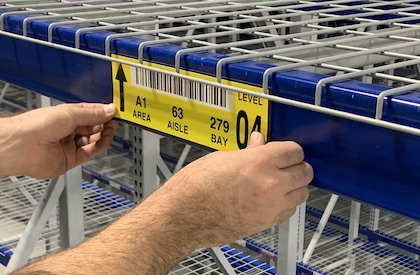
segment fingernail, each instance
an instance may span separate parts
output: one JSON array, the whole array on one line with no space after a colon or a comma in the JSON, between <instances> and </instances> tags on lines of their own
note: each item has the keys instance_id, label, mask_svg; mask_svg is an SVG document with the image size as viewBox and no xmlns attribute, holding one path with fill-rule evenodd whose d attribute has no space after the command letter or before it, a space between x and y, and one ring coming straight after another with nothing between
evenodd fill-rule
<instances>
[{"instance_id":1,"label":"fingernail","mask_svg":"<svg viewBox=\"0 0 420 275\"><path fill-rule=\"evenodd\" d=\"M104 110L107 115L114 114L116 106L115 108L115 105L112 103L109 104L104 107Z\"/></svg>"},{"instance_id":2,"label":"fingernail","mask_svg":"<svg viewBox=\"0 0 420 275\"><path fill-rule=\"evenodd\" d=\"M258 132L252 132L250 138L250 143L253 144L258 144L262 143L262 139L261 141L262 135Z\"/></svg>"}]
</instances>

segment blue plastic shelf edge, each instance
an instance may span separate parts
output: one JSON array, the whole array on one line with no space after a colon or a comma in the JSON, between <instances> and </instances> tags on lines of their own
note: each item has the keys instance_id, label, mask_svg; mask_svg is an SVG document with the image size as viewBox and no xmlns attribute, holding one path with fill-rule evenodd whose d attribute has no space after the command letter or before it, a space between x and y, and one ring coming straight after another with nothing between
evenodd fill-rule
<instances>
[{"instance_id":1,"label":"blue plastic shelf edge","mask_svg":"<svg viewBox=\"0 0 420 275\"><path fill-rule=\"evenodd\" d=\"M368 230L370 234L372 239L376 241L380 241L405 250L405 251L418 255L420 255L420 246L403 240L397 238L391 235L378 231L374 231Z\"/></svg>"},{"instance_id":2,"label":"blue plastic shelf edge","mask_svg":"<svg viewBox=\"0 0 420 275\"><path fill-rule=\"evenodd\" d=\"M297 263L297 275L330 275L330 274L321 270L315 268L307 264L305 264L301 262Z\"/></svg>"},{"instance_id":3,"label":"blue plastic shelf edge","mask_svg":"<svg viewBox=\"0 0 420 275\"><path fill-rule=\"evenodd\" d=\"M275 275L276 273L273 267L270 267L270 266L255 259L250 256L235 250L231 248L226 246L222 246L221 249L224 253L228 255L228 261L232 263L230 264L234 267L238 267L241 271L247 271L247 270L256 268L261 269L261 270L266 272L267 275L272 274L270 275ZM241 261L233 261L232 258L236 258L237 259Z\"/></svg>"},{"instance_id":4,"label":"blue plastic shelf edge","mask_svg":"<svg viewBox=\"0 0 420 275\"><path fill-rule=\"evenodd\" d=\"M7 266L8 263L13 253L13 252L8 249L7 247L0 244L0 264L4 265L2 266Z\"/></svg>"},{"instance_id":5,"label":"blue plastic shelf edge","mask_svg":"<svg viewBox=\"0 0 420 275\"><path fill-rule=\"evenodd\" d=\"M376 96L388 87L371 84L367 84L357 81L347 81L328 85L327 100L322 101L324 106L335 108L350 112L374 117L374 105ZM310 103L314 103L314 86L321 79L328 76L320 74L295 70L293 71L284 71L273 75L270 80L273 94ZM273 66L268 64L251 61L241 61L243 62L228 64L222 68L222 77L252 85L261 86L264 70ZM417 113L417 107L409 105L415 103L420 107L420 95L414 93L397 97L399 100L392 100L392 109L388 109L390 104L384 104L384 119L392 121L396 120L400 123L420 127L420 122L409 118ZM194 53L181 57L181 68L200 73L215 76L216 62L222 58L226 57L225 55L210 53ZM144 48L144 60L151 61L173 67L175 55L182 47L164 43ZM113 39L110 44L111 52L134 58L137 58L138 45L146 40L138 38ZM93 33L86 33L81 36L81 49L103 54L106 37L113 33L106 31L101 31ZM75 32L83 26L69 25L53 29L53 42L69 46L74 46ZM50 21L33 21L28 28L28 35L43 40L47 40L47 28ZM5 22L5 29L20 34L22 23L26 16L7 16ZM311 83L312 89L301 89L300 83ZM348 104L347 96L352 95L352 104ZM409 104L404 104L406 100Z\"/></svg>"},{"instance_id":6,"label":"blue plastic shelf edge","mask_svg":"<svg viewBox=\"0 0 420 275\"><path fill-rule=\"evenodd\" d=\"M107 103L111 102L112 93L111 76L111 68L109 62L86 57L48 47L10 38L0 35L0 43L1 47L0 56L0 79L25 88L65 102L100 102Z\"/></svg>"},{"instance_id":7,"label":"blue plastic shelf edge","mask_svg":"<svg viewBox=\"0 0 420 275\"><path fill-rule=\"evenodd\" d=\"M120 181L114 180L106 176L100 174L94 170L88 167L84 166L83 165L82 170L85 175L85 176L89 177L89 176L105 184L110 185L111 185L111 181L112 182L118 185L119 190L125 193L130 195L133 194L133 189Z\"/></svg>"},{"instance_id":8,"label":"blue plastic shelf edge","mask_svg":"<svg viewBox=\"0 0 420 275\"><path fill-rule=\"evenodd\" d=\"M272 110L272 117L279 118L278 122L272 122L272 140L294 140L302 146L305 152L307 162L313 166L315 174L313 185L329 191L350 197L412 218L420 221L419 197L420 193L420 176L417 172L420 168L420 160L416 154L420 149L420 138L415 136L340 118L336 118L314 112L274 103Z\"/></svg>"}]
</instances>

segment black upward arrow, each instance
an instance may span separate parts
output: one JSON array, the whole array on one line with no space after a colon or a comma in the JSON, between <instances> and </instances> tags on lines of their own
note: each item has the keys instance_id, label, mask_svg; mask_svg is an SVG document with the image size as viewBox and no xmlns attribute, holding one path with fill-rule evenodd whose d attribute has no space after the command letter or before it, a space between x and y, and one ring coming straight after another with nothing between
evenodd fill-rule
<instances>
[{"instance_id":1,"label":"black upward arrow","mask_svg":"<svg viewBox=\"0 0 420 275\"><path fill-rule=\"evenodd\" d=\"M124 112L124 82L127 82L127 80L123 69L121 64L119 64L118 70L116 75L116 79L119 80L120 98L120 111Z\"/></svg>"}]
</instances>

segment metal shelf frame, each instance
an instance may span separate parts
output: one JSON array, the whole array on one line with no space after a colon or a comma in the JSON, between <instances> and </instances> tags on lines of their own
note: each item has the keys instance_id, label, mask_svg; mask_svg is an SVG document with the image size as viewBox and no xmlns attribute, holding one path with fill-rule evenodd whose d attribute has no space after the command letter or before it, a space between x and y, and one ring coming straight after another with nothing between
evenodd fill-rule
<instances>
[{"instance_id":1,"label":"metal shelf frame","mask_svg":"<svg viewBox=\"0 0 420 275\"><path fill-rule=\"evenodd\" d=\"M210 3L171 1L137 2L118 1L66 3L51 1L41 3L8 1L1 4L0 34L3 50L1 56L0 78L65 101L84 101L109 102L112 94L110 61L125 63L106 54L114 53L139 59L139 63L125 62L132 66L184 78L188 77L143 66L142 60L154 62L222 78L259 85L272 95L261 95L271 101L271 140L293 139L302 145L317 173L314 184L322 188L349 196L420 220L417 196L418 190L418 161L416 157L418 128L417 109L420 102L417 93L416 66L420 60L416 55L419 49L416 34L419 16L416 1L362 1L358 2L336 1L310 2L279 1L243 3L216 1ZM216 83L205 84L259 96L254 93ZM404 188L398 188L395 182L404 183ZM402 85L395 89L383 85ZM359 178L362 173L364 177L362 185ZM390 148L400 148L397 153Z\"/></svg>"},{"instance_id":2,"label":"metal shelf frame","mask_svg":"<svg viewBox=\"0 0 420 275\"><path fill-rule=\"evenodd\" d=\"M66 102L84 101L111 102L112 92L111 61L230 91L261 97L270 100L270 129L269 140L295 140L304 148L307 160L316 170L315 186L383 208L420 221L418 159L415 153L419 150L420 121L417 117L420 104L419 89L420 41L418 37L420 14L419 1L348 1L338 0L317 2L279 0L271 1L180 1L172 0L150 1L83 1L71 2L15 0L0 2L0 79ZM168 178L171 172L160 157L158 135L135 128L132 139L134 167L134 196L137 202L155 190L160 183L156 176L158 169ZM303 235L304 208L300 208L297 214L282 228L280 252L289 256L277 258L278 273L290 274L296 267L295 263L310 258L314 251L304 256L302 247L297 246ZM362 245L359 240L360 204L353 202L350 210L348 247ZM260 86L265 95L221 84L222 79ZM379 211L371 211L368 236L376 241L383 235L377 232ZM180 69L216 77L216 82L206 81L179 74ZM173 67L173 73L143 65L145 61ZM138 62L130 62L115 58L114 54L135 58ZM320 217L328 219L335 203ZM344 259L357 269L357 265L349 255ZM317 244L323 238L320 233L312 241ZM344 220L335 219L342 224L347 225ZM400 249L411 246L401 244ZM313 244L307 249L316 249Z\"/></svg>"}]
</instances>

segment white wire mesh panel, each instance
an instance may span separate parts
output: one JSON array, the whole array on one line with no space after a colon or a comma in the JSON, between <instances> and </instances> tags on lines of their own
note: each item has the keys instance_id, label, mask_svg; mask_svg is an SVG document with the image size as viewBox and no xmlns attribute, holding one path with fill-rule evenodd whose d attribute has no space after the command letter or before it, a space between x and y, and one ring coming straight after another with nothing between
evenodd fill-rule
<instances>
[{"instance_id":1,"label":"white wire mesh panel","mask_svg":"<svg viewBox=\"0 0 420 275\"><path fill-rule=\"evenodd\" d=\"M112 187L128 194L132 194L133 186L133 163L130 152L121 149L115 146L113 146L103 153L100 154L93 159L83 165L84 178L89 179L94 182L95 180L104 183L108 184Z\"/></svg>"},{"instance_id":2,"label":"white wire mesh panel","mask_svg":"<svg viewBox=\"0 0 420 275\"><path fill-rule=\"evenodd\" d=\"M24 90L24 89L11 85L11 84L0 81L0 109L2 116L8 116L14 113L23 111L33 106L34 102L33 94Z\"/></svg>"},{"instance_id":3,"label":"white wire mesh panel","mask_svg":"<svg viewBox=\"0 0 420 275\"><path fill-rule=\"evenodd\" d=\"M149 44L168 42L190 48L187 52L194 52L207 50L235 57L224 61L231 62L254 59L284 67L277 70L296 68L333 75L339 72L355 72L366 66L378 67L377 72L365 72L360 75L374 76L374 82L385 84L401 84L416 83L416 61L409 65L404 60L416 60L419 50L417 21L419 17L416 1L395 1L351 2L341 0L316 2L304 1L209 1L205 2L189 1L70 1L63 3L52 1L7 1L2 5L12 14L32 14L23 26L25 34L31 32L30 23L50 19L58 21L54 26L60 27L78 24L85 26L77 35L107 30L114 32L113 38L130 37L141 37L151 40L160 39ZM395 64L388 70L384 66L391 63Z\"/></svg>"},{"instance_id":4,"label":"white wire mesh panel","mask_svg":"<svg viewBox=\"0 0 420 275\"><path fill-rule=\"evenodd\" d=\"M298 263L299 266L306 267L310 270L324 274L389 274L413 274L420 270L420 262L414 258L409 256L405 252L388 249L382 242L378 244L357 238L352 246L348 244L348 237L345 229L338 230L331 227L326 227L315 249L314 253L307 264ZM245 239L247 246L259 247L268 251L276 251L277 247L277 230L267 230ZM304 238L304 247L307 247L317 227L317 222L308 219L306 223ZM263 251L263 255L272 259L272 254Z\"/></svg>"},{"instance_id":5,"label":"white wire mesh panel","mask_svg":"<svg viewBox=\"0 0 420 275\"><path fill-rule=\"evenodd\" d=\"M26 177L12 177L0 179L0 215L1 231L0 246L7 249L9 251L13 251L19 241L24 228L29 220L48 183L49 182L42 182ZM99 230L120 216L134 205L133 204L89 183L83 183L84 209L85 233L89 235ZM58 219L56 210L54 212L42 233L40 240L38 241L37 248L32 256L35 257L60 249L59 228Z\"/></svg>"},{"instance_id":6,"label":"white wire mesh panel","mask_svg":"<svg viewBox=\"0 0 420 275\"><path fill-rule=\"evenodd\" d=\"M400 215L383 210L378 210L380 211L377 228L374 228L374 224L371 218L371 212L374 208L368 205L362 205L361 209L360 224L363 228L362 234L376 234L376 239L387 243L396 245L400 244L399 248L405 247L415 247L418 251L420 246L419 231L419 224L418 222ZM337 202L333 211L330 221L334 223L348 228L350 220L351 200L344 197L340 197ZM314 210L320 214L322 213L328 203L331 194L325 191L316 188L312 188L310 197L307 204L310 210ZM310 216L314 211L309 211Z\"/></svg>"},{"instance_id":7,"label":"white wire mesh panel","mask_svg":"<svg viewBox=\"0 0 420 275\"><path fill-rule=\"evenodd\" d=\"M37 200L41 197L46 185L37 181L27 178L13 178L13 182L11 178L1 179L0 186L0 200L1 212L0 210L1 220L1 238L0 243L3 247L7 247L11 250L15 247L21 236L19 232L23 232L24 227L31 217L33 210L37 204ZM48 242L52 250L53 249L57 249L59 245L56 233L51 236L50 228L49 226L44 229L43 235L38 244L35 254L38 256L44 254ZM56 227L51 229L56 231L59 229Z\"/></svg>"},{"instance_id":8,"label":"white wire mesh panel","mask_svg":"<svg viewBox=\"0 0 420 275\"><path fill-rule=\"evenodd\" d=\"M275 268L269 266L262 262L232 248L227 246L223 246L222 250L227 259L234 268L236 274L258 275L262 274L266 275L275 274ZM206 251L201 250L195 252L173 269L169 274L175 275L216 274L222 274L222 271L217 266Z\"/></svg>"}]
</instances>

